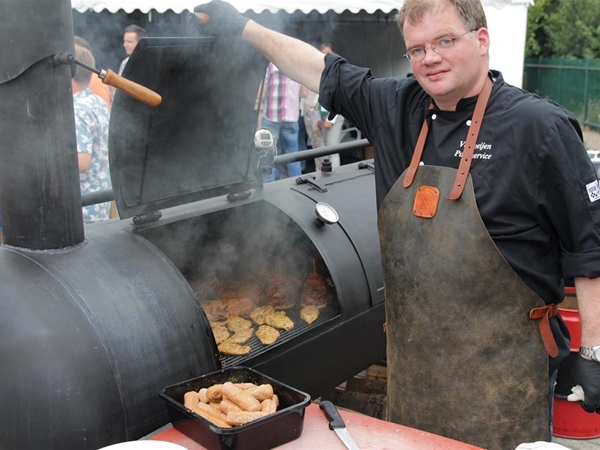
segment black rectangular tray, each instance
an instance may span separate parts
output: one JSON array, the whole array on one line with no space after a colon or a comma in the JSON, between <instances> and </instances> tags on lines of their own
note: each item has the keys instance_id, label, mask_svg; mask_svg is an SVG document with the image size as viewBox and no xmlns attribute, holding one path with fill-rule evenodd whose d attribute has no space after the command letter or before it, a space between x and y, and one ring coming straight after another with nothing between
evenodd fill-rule
<instances>
[{"instance_id":1,"label":"black rectangular tray","mask_svg":"<svg viewBox=\"0 0 600 450\"><path fill-rule=\"evenodd\" d=\"M209 450L267 450L291 441L298 438L302 434L305 409L311 401L310 395L286 385L250 368L244 367L233 367L211 373L164 388L159 394L166 402L171 422L174 427ZM271 384L280 402L277 412L243 425L230 428L221 428L189 410L183 406L183 397L186 392L212 386L212 385L227 382L239 383Z\"/></svg>"}]
</instances>

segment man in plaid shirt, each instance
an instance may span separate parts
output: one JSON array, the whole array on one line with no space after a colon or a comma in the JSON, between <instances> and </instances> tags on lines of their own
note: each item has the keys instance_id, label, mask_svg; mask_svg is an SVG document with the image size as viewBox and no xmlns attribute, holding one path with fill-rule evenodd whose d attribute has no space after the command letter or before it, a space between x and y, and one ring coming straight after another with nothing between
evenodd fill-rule
<instances>
[{"instance_id":1,"label":"man in plaid shirt","mask_svg":"<svg viewBox=\"0 0 600 450\"><path fill-rule=\"evenodd\" d=\"M300 105L300 98L307 96L307 91L303 86L289 78L271 63L267 69L265 80L265 108L261 125L272 132L276 141L282 144L284 153L294 153L298 151L298 124ZM287 163L287 168L281 167L274 169L265 178L265 182L272 181L276 178L297 177L302 174L301 162Z\"/></svg>"}]
</instances>

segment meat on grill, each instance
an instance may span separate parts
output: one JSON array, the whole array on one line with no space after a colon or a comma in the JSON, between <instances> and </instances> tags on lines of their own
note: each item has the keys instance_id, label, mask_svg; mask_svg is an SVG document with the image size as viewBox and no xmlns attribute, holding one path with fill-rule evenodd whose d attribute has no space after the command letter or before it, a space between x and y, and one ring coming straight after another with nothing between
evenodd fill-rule
<instances>
[{"instance_id":1,"label":"meat on grill","mask_svg":"<svg viewBox=\"0 0 600 450\"><path fill-rule=\"evenodd\" d=\"M280 273L273 277L263 290L265 304L272 306L276 309L287 309L292 308L297 305L298 293L300 287L299 282Z\"/></svg>"},{"instance_id":2,"label":"meat on grill","mask_svg":"<svg viewBox=\"0 0 600 450\"><path fill-rule=\"evenodd\" d=\"M301 304L305 306L312 305L319 307L324 307L329 305L332 300L327 283L324 277L315 271L307 275L303 281L302 286Z\"/></svg>"}]
</instances>

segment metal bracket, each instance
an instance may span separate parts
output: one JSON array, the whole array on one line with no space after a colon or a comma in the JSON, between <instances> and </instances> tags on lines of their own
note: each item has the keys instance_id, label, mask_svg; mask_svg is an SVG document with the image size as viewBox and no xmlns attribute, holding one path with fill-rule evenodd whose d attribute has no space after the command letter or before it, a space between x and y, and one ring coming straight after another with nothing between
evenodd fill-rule
<instances>
[{"instance_id":1,"label":"metal bracket","mask_svg":"<svg viewBox=\"0 0 600 450\"><path fill-rule=\"evenodd\" d=\"M373 171L374 171L374 164L369 162L361 162L358 164L358 168L361 169L369 169Z\"/></svg>"},{"instance_id":2,"label":"metal bracket","mask_svg":"<svg viewBox=\"0 0 600 450\"><path fill-rule=\"evenodd\" d=\"M305 184L309 184L321 192L326 192L329 190L325 187L324 187L315 181L316 177L312 175L308 175L303 177L298 177L295 181L297 185Z\"/></svg>"}]
</instances>

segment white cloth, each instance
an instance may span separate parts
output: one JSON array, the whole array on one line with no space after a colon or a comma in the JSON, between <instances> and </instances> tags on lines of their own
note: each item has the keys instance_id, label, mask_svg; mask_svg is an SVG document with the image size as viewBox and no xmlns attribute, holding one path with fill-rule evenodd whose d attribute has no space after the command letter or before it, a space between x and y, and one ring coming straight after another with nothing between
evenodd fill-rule
<instances>
[{"instance_id":1,"label":"white cloth","mask_svg":"<svg viewBox=\"0 0 600 450\"><path fill-rule=\"evenodd\" d=\"M552 443L548 442L539 441L532 443L524 443L519 445L515 450L572 450L568 448L556 443Z\"/></svg>"}]
</instances>

